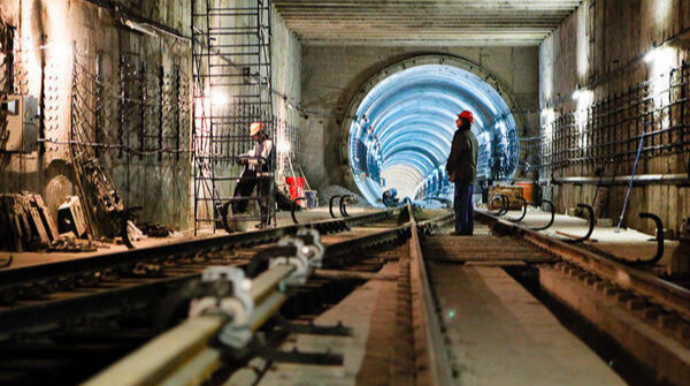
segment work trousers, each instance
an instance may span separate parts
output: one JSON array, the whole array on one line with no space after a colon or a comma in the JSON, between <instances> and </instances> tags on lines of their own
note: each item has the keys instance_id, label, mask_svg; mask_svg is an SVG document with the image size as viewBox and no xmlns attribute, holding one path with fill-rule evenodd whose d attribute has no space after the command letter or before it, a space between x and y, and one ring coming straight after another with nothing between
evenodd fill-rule
<instances>
[{"instance_id":1,"label":"work trousers","mask_svg":"<svg viewBox=\"0 0 690 386\"><path fill-rule=\"evenodd\" d=\"M260 208L261 218L261 222L264 226L270 223L270 216L269 206L271 190L271 186L273 183L273 177L267 177L259 176L255 171L246 171L242 176L234 192L234 197L238 199L250 197L253 190L257 188L258 201ZM233 214L245 213L248 205L248 200L239 200L232 203Z\"/></svg>"},{"instance_id":2,"label":"work trousers","mask_svg":"<svg viewBox=\"0 0 690 386\"><path fill-rule=\"evenodd\" d=\"M455 225L455 230L458 235L464 235L471 236L474 231L474 221L473 198L473 185L468 183L455 182L454 199Z\"/></svg>"},{"instance_id":3,"label":"work trousers","mask_svg":"<svg viewBox=\"0 0 690 386\"><path fill-rule=\"evenodd\" d=\"M258 189L259 199L261 218L261 224L265 225L269 225L271 221L270 216L269 206L271 190L271 186L274 182L273 177L260 177L258 180Z\"/></svg>"}]
</instances>

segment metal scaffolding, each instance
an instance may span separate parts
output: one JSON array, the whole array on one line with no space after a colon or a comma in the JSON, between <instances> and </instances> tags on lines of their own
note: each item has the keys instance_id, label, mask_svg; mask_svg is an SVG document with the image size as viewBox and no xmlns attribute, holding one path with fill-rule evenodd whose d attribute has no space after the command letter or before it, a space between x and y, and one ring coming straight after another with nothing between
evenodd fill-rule
<instances>
[{"instance_id":1,"label":"metal scaffolding","mask_svg":"<svg viewBox=\"0 0 690 386\"><path fill-rule=\"evenodd\" d=\"M250 123L259 121L266 125L266 131L271 137L275 130L271 84L271 7L270 0L231 1L227 0L194 0L192 8L194 93L194 197L195 231L203 227L211 227L214 231L228 221L239 218L237 212L245 212L247 204L268 200L268 216L242 215L242 220L261 220L275 225L274 180L275 160L260 160L268 163L270 179L270 189L268 194L260 188L248 195L242 195L236 192L239 180L257 180L261 184L261 177L248 177L243 169L235 163L254 146L249 133Z\"/></svg>"}]
</instances>

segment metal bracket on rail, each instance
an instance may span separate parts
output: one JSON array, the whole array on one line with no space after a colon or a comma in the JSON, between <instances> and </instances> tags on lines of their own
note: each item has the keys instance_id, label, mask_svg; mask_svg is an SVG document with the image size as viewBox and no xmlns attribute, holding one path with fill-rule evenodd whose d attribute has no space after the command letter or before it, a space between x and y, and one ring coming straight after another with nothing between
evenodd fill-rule
<instances>
[{"instance_id":1,"label":"metal bracket on rail","mask_svg":"<svg viewBox=\"0 0 690 386\"><path fill-rule=\"evenodd\" d=\"M244 271L237 267L225 266L213 266L205 269L202 274L202 282L213 285L216 294L202 297L192 300L189 312L189 317L195 317L207 313L214 313L227 315L229 321L223 328L218 337L219 341L225 345L237 349L242 349L251 341L253 334L249 327L249 323L254 307L254 303L249 293L251 281L245 277Z\"/></svg>"},{"instance_id":2,"label":"metal bracket on rail","mask_svg":"<svg viewBox=\"0 0 690 386\"><path fill-rule=\"evenodd\" d=\"M300 229L297 234L296 238L289 237L283 239L278 242L278 247L293 247L295 251L294 256L280 256L272 258L269 262L269 269L278 266L285 265L289 265L295 268L293 272L284 280L280 284L283 289L287 286L291 286L304 285L311 274L315 269L322 267L323 257L325 249L321 243L318 231L311 229Z\"/></svg>"},{"instance_id":3,"label":"metal bracket on rail","mask_svg":"<svg viewBox=\"0 0 690 386\"><path fill-rule=\"evenodd\" d=\"M206 287L204 294L192 300L189 310L190 318L206 314L217 314L226 316L228 321L217 336L218 341L224 345L237 350L241 350L247 347L253 337L251 326L254 311L260 309L263 303L254 305L254 301L263 302L251 294L253 282L247 278L243 270L237 267L213 266L203 271L201 281ZM271 257L269 264L269 269L279 266L289 266L293 268L284 276L276 279L275 285L281 292L285 292L286 287L305 284L309 275L317 268L321 267L325 248L321 243L318 231L311 229L300 229L295 237L286 237L279 241L276 251L280 251L278 257ZM262 252L254 258L264 259Z\"/></svg>"},{"instance_id":4,"label":"metal bracket on rail","mask_svg":"<svg viewBox=\"0 0 690 386\"><path fill-rule=\"evenodd\" d=\"M353 197L355 196L348 194L350 195L345 195L340 198L340 203L339 207L341 215L344 217L350 217L350 216L347 212L346 208L347 202L355 198Z\"/></svg>"},{"instance_id":5,"label":"metal bracket on rail","mask_svg":"<svg viewBox=\"0 0 690 386\"><path fill-rule=\"evenodd\" d=\"M515 198L522 202L522 213L520 217L516 219L508 218L506 218L506 220L514 223L518 223L522 221L526 216L528 204L526 200L522 197L518 196Z\"/></svg>"},{"instance_id":6,"label":"metal bracket on rail","mask_svg":"<svg viewBox=\"0 0 690 386\"><path fill-rule=\"evenodd\" d=\"M299 222L296 217L295 212L296 208L298 207L298 203L301 201L306 200L306 197L298 197L293 200L293 203L291 209L291 216L294 224L299 224Z\"/></svg>"},{"instance_id":7,"label":"metal bracket on rail","mask_svg":"<svg viewBox=\"0 0 690 386\"><path fill-rule=\"evenodd\" d=\"M542 203L547 203L550 207L551 214L551 218L548 224L542 227L530 228L528 229L535 231L540 231L545 230L549 228L554 224L555 220L555 208L554 203L548 200L542 200ZM532 204L533 206L537 207L541 206L536 204Z\"/></svg>"},{"instance_id":8,"label":"metal bracket on rail","mask_svg":"<svg viewBox=\"0 0 690 386\"><path fill-rule=\"evenodd\" d=\"M340 198L343 197L339 195L335 195L331 197L329 203L329 212L331 217L333 218L337 218L333 211L333 205L335 200Z\"/></svg>"},{"instance_id":9,"label":"metal bracket on rail","mask_svg":"<svg viewBox=\"0 0 690 386\"><path fill-rule=\"evenodd\" d=\"M642 260L641 258L634 261L617 258L612 256L610 257L620 263L625 265L639 267L649 265L654 265L660 261L663 256L665 248L664 245L665 240L663 224L662 220L657 215L650 213L640 213L639 217L643 219L651 219L655 222L656 228L656 235L657 249L655 255L650 259Z\"/></svg>"},{"instance_id":10,"label":"metal bracket on rail","mask_svg":"<svg viewBox=\"0 0 690 386\"><path fill-rule=\"evenodd\" d=\"M583 209L587 210L588 214L589 228L587 234L583 237L575 239L568 239L563 241L570 244L577 244L589 240L593 232L596 222L594 216L594 212L592 207L586 204L579 203L581 204L577 204L577 207Z\"/></svg>"}]
</instances>

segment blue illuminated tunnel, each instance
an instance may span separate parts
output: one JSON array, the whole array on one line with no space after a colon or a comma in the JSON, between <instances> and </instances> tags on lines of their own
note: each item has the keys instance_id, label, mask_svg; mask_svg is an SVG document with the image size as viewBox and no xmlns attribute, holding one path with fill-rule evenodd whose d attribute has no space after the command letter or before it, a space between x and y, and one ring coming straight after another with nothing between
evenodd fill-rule
<instances>
[{"instance_id":1,"label":"blue illuminated tunnel","mask_svg":"<svg viewBox=\"0 0 690 386\"><path fill-rule=\"evenodd\" d=\"M494 88L475 74L458 67L441 64L423 64L397 72L374 85L359 104L349 129L348 150L349 161L354 181L362 194L371 204L380 205L382 193L391 188L398 189L400 199L408 197L416 201L452 198L452 187L445 172L445 163L449 153L455 128L456 115L464 110L471 110L475 116L474 132L480 144L478 176L489 177L492 172L492 165L501 165L503 178L513 178L518 156L518 140L516 122L506 102Z\"/></svg>"}]
</instances>

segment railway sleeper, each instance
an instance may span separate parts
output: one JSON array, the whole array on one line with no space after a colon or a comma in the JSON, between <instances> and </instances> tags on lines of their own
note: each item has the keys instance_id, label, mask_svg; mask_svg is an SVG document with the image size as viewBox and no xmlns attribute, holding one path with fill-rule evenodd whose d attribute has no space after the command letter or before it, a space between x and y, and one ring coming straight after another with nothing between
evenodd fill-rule
<instances>
[{"instance_id":1,"label":"railway sleeper","mask_svg":"<svg viewBox=\"0 0 690 386\"><path fill-rule=\"evenodd\" d=\"M648 297L636 295L633 291L623 289L605 279L600 278L572 264L562 262L552 266L544 265L540 266L539 280L542 290L562 304L575 312L610 337L636 360L662 384L684 385L687 380L684 376L690 373L690 321L656 303Z\"/></svg>"}]
</instances>

